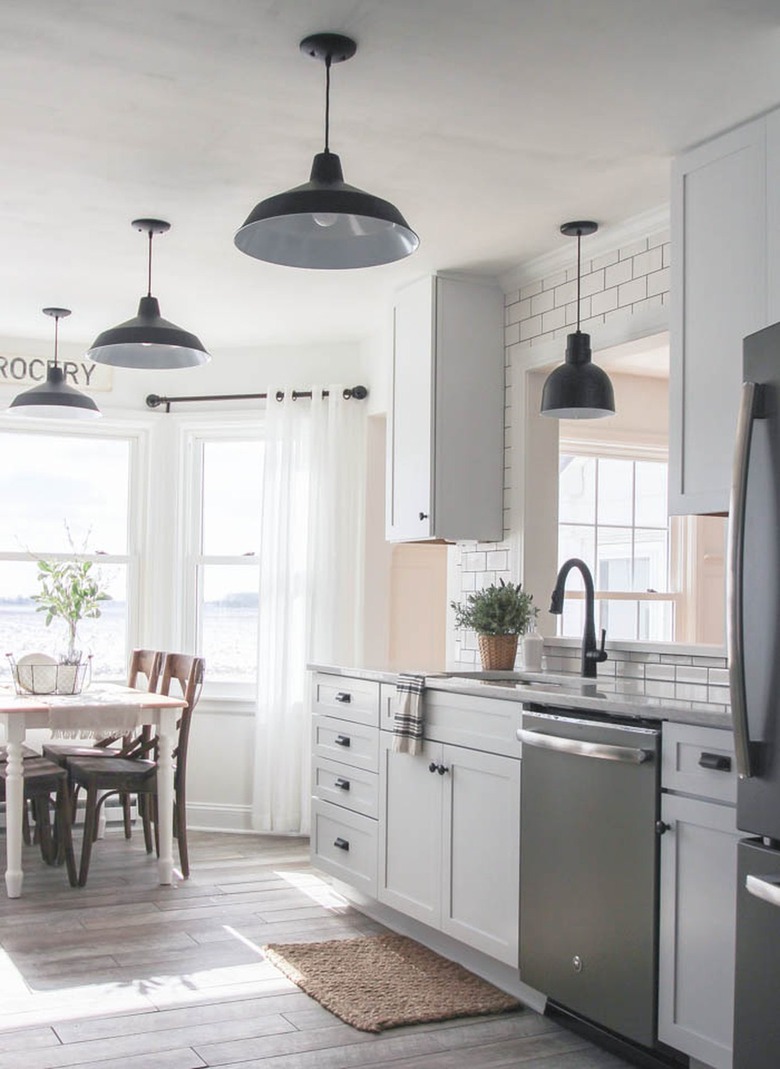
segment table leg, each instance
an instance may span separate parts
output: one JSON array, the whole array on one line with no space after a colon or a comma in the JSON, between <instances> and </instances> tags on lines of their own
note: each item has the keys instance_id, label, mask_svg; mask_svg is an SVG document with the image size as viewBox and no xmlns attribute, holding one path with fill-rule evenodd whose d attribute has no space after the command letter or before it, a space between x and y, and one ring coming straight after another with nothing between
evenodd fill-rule
<instances>
[{"instance_id":1,"label":"table leg","mask_svg":"<svg viewBox=\"0 0 780 1069\"><path fill-rule=\"evenodd\" d=\"M173 880L173 821L174 783L173 749L175 744L176 732L177 709L160 709L157 782L158 826L159 846L159 878L161 884L171 884Z\"/></svg>"},{"instance_id":2,"label":"table leg","mask_svg":"<svg viewBox=\"0 0 780 1069\"><path fill-rule=\"evenodd\" d=\"M17 898L21 896L23 880L22 863L22 844L23 798L24 793L23 774L22 743L25 733L22 717L9 717L6 721L7 745L7 760L5 790L6 796L6 872L5 877L8 898Z\"/></svg>"}]
</instances>

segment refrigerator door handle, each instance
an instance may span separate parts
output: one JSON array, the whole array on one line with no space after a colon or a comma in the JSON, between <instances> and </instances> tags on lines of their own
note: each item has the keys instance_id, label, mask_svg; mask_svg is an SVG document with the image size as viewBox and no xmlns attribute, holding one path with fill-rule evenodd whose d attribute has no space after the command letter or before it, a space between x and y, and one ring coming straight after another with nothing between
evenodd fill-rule
<instances>
[{"instance_id":1,"label":"refrigerator door handle","mask_svg":"<svg viewBox=\"0 0 780 1069\"><path fill-rule=\"evenodd\" d=\"M757 383L745 382L742 387L733 464L729 514L727 592L727 639L731 705L734 729L736 764L740 778L749 778L753 775L746 695L744 664L743 588L746 499L753 425L756 418L761 390Z\"/></svg>"},{"instance_id":2,"label":"refrigerator door handle","mask_svg":"<svg viewBox=\"0 0 780 1069\"><path fill-rule=\"evenodd\" d=\"M747 875L745 886L748 893L773 905L780 907L780 877L773 879L767 879L752 875Z\"/></svg>"}]
</instances>

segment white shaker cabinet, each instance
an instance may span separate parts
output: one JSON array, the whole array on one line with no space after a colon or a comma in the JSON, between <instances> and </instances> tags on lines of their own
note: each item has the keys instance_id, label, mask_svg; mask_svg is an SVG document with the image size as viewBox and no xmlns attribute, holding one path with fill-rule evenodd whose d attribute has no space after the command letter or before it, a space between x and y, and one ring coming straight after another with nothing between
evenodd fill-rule
<instances>
[{"instance_id":1,"label":"white shaker cabinet","mask_svg":"<svg viewBox=\"0 0 780 1069\"><path fill-rule=\"evenodd\" d=\"M412 283L397 294L394 307L391 400L388 427L386 534L389 541L433 540L500 540L503 536L504 371L503 328L503 293L491 281L429 276Z\"/></svg>"},{"instance_id":2,"label":"white shaker cabinet","mask_svg":"<svg viewBox=\"0 0 780 1069\"><path fill-rule=\"evenodd\" d=\"M743 337L771 323L767 285L780 283L780 228L769 224L768 190L775 201L773 214L780 214L776 187L780 178L780 122L774 113L747 123L677 157L672 170L671 226L671 320L669 509L671 514L721 513L728 510L731 468L741 376ZM774 301L774 318L780 318L780 289Z\"/></svg>"},{"instance_id":3,"label":"white shaker cabinet","mask_svg":"<svg viewBox=\"0 0 780 1069\"><path fill-rule=\"evenodd\" d=\"M713 1069L732 1069L732 1051L737 864L738 833L734 801L736 786L731 731L670 724L664 726L661 816L665 830L661 838L658 1035L662 1041Z\"/></svg>"},{"instance_id":4,"label":"white shaker cabinet","mask_svg":"<svg viewBox=\"0 0 780 1069\"><path fill-rule=\"evenodd\" d=\"M424 755L412 756L392 752L392 734L380 732L380 798L379 901L511 966L517 967L519 904L519 839L520 759L445 744L426 742Z\"/></svg>"}]
</instances>

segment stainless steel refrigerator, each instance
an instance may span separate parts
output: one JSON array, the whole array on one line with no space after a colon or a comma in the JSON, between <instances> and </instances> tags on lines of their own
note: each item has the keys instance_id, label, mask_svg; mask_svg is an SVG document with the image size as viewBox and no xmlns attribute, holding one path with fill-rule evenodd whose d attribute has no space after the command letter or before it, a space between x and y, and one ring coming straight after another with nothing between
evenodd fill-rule
<instances>
[{"instance_id":1,"label":"stainless steel refrigerator","mask_svg":"<svg viewBox=\"0 0 780 1069\"><path fill-rule=\"evenodd\" d=\"M730 509L728 591L730 688L739 781L737 825L748 836L738 844L738 857L734 1069L777 1069L780 1064L780 323L748 336L744 341L743 378Z\"/></svg>"}]
</instances>

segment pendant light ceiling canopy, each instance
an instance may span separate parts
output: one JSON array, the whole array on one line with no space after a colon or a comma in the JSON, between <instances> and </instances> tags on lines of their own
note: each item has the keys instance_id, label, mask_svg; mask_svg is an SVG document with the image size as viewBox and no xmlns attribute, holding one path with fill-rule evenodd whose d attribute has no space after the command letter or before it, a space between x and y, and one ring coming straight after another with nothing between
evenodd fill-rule
<instances>
[{"instance_id":1,"label":"pendant light ceiling canopy","mask_svg":"<svg viewBox=\"0 0 780 1069\"><path fill-rule=\"evenodd\" d=\"M591 221L576 221L563 224L560 229L565 236L577 236L577 332L568 335L565 362L550 373L543 386L541 414L560 419L597 418L609 416L615 413L614 393L611 381L604 370L592 363L590 340L590 335L580 331L581 236L597 232L598 225Z\"/></svg>"},{"instance_id":2,"label":"pendant light ceiling canopy","mask_svg":"<svg viewBox=\"0 0 780 1069\"><path fill-rule=\"evenodd\" d=\"M58 321L72 314L69 309L54 307L46 307L41 311L55 320L54 361L47 365L46 381L18 395L10 404L7 414L16 417L76 419L89 419L100 418L101 414L97 406L92 398L70 386L65 382L63 369L58 365Z\"/></svg>"},{"instance_id":3,"label":"pendant light ceiling canopy","mask_svg":"<svg viewBox=\"0 0 780 1069\"><path fill-rule=\"evenodd\" d=\"M325 139L324 151L315 155L309 182L259 202L235 236L235 244L244 253L261 260L290 267L334 270L369 267L394 262L414 253L419 244L419 238L393 204L345 183L339 157L329 150L330 69L332 64L350 59L357 50L356 42L349 37L333 33L317 33L302 40L299 47L303 53L324 62L326 70Z\"/></svg>"},{"instance_id":4,"label":"pendant light ceiling canopy","mask_svg":"<svg viewBox=\"0 0 780 1069\"><path fill-rule=\"evenodd\" d=\"M87 352L87 356L96 362L120 367L142 369L175 369L199 366L209 361L210 356L198 337L161 317L158 301L151 293L152 243L155 234L162 234L170 230L170 223L154 219L137 219L132 222L133 228L148 234L148 292L140 301L137 316L101 333Z\"/></svg>"}]
</instances>

